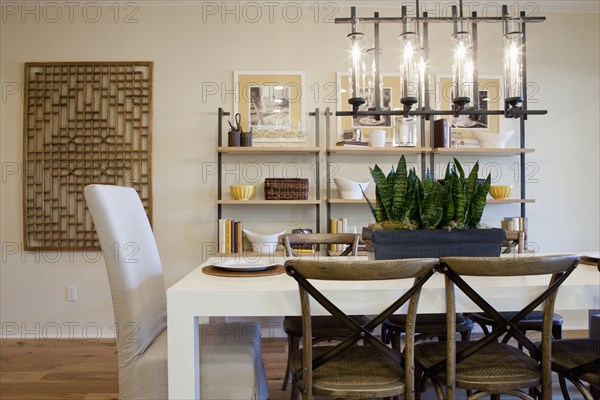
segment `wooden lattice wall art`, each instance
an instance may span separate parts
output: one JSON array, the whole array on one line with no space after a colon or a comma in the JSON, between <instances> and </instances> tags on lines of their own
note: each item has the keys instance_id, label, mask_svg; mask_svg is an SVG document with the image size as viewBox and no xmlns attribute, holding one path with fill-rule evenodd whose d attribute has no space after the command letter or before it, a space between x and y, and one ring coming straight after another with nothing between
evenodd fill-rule
<instances>
[{"instance_id":1,"label":"wooden lattice wall art","mask_svg":"<svg viewBox=\"0 0 600 400\"><path fill-rule=\"evenodd\" d=\"M150 220L152 215L151 156L153 62L52 62L52 63L25 63L24 136L24 242L25 250L43 250L98 249L99 245L90 215L85 204L83 189L86 185L94 183L129 186L137 190Z\"/></svg>"}]
</instances>

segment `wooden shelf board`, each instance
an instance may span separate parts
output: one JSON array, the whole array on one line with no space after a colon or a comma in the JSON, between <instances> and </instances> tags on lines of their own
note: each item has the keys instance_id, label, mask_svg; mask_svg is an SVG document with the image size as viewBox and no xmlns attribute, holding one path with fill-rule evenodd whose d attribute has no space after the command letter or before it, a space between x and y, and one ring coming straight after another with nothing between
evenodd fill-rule
<instances>
[{"instance_id":1,"label":"wooden shelf board","mask_svg":"<svg viewBox=\"0 0 600 400\"><path fill-rule=\"evenodd\" d=\"M332 257L339 256L341 255L341 251L335 251L327 250L327 255ZM365 250L360 250L357 252L357 256L367 256L367 251Z\"/></svg>"},{"instance_id":2,"label":"wooden shelf board","mask_svg":"<svg viewBox=\"0 0 600 400\"><path fill-rule=\"evenodd\" d=\"M381 155L388 154L392 155L409 154L431 153L431 147L386 147L380 148L365 146L331 146L327 148L328 153L339 154L354 154L377 155Z\"/></svg>"},{"instance_id":3,"label":"wooden shelf board","mask_svg":"<svg viewBox=\"0 0 600 400\"><path fill-rule=\"evenodd\" d=\"M221 200L217 200L217 204L226 205L299 205L303 204L308 205L320 204L322 200L266 200L262 199L254 200L242 200L226 199Z\"/></svg>"},{"instance_id":4,"label":"wooden shelf board","mask_svg":"<svg viewBox=\"0 0 600 400\"><path fill-rule=\"evenodd\" d=\"M364 199L348 199L332 198L327 201L331 204L367 204L367 201ZM375 204L376 200L374 199L370 199L371 203Z\"/></svg>"},{"instance_id":5,"label":"wooden shelf board","mask_svg":"<svg viewBox=\"0 0 600 400\"><path fill-rule=\"evenodd\" d=\"M535 203L534 199L489 199L485 202L488 204L509 204L516 203L514 204L521 203ZM331 204L367 204L366 200L362 199L330 199L327 201ZM369 199L375 205L375 199Z\"/></svg>"},{"instance_id":6,"label":"wooden shelf board","mask_svg":"<svg viewBox=\"0 0 600 400\"><path fill-rule=\"evenodd\" d=\"M485 202L488 204L511 204L516 203L514 204L525 203L535 203L535 199L489 199Z\"/></svg>"},{"instance_id":7,"label":"wooden shelf board","mask_svg":"<svg viewBox=\"0 0 600 400\"><path fill-rule=\"evenodd\" d=\"M217 152L221 153L242 154L257 154L261 155L268 154L315 154L321 151L321 147L315 147L298 146L294 147L217 147Z\"/></svg>"},{"instance_id":8,"label":"wooden shelf board","mask_svg":"<svg viewBox=\"0 0 600 400\"><path fill-rule=\"evenodd\" d=\"M525 149L517 148L432 148L432 154L447 155L486 155L507 156L520 154L531 153L535 151L533 148L523 148Z\"/></svg>"}]
</instances>

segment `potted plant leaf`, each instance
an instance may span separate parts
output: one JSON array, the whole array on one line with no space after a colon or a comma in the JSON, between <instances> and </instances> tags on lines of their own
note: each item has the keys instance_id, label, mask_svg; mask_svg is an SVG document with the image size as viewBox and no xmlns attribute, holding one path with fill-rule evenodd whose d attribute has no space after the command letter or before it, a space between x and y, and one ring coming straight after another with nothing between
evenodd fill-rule
<instances>
[{"instance_id":1,"label":"potted plant leaf","mask_svg":"<svg viewBox=\"0 0 600 400\"><path fill-rule=\"evenodd\" d=\"M408 172L404 155L399 160L397 167L386 176L378 165L370 169L376 188L376 201L374 206L364 194L376 222L363 230L363 237L369 257L377 259L394 259L451 256L499 256L502 243L505 239L505 230L496 228L480 228L479 224L483 213L491 181L490 175L484 180L477 179L480 164L476 163L467 177L458 159L454 159L446 168L444 179L438 182L428 173L424 181L420 181L413 168Z\"/></svg>"}]
</instances>

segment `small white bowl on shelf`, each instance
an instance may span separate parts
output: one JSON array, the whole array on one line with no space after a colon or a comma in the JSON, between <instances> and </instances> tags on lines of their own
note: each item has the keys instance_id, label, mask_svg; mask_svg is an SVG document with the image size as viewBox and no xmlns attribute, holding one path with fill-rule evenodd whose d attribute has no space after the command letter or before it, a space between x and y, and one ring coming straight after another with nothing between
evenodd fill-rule
<instances>
[{"instance_id":1,"label":"small white bowl on shelf","mask_svg":"<svg viewBox=\"0 0 600 400\"><path fill-rule=\"evenodd\" d=\"M274 253L279 242L279 237L287 232L286 231L270 234L263 234L251 231L247 229L242 229L243 232L252 245L252 250L259 254L270 254Z\"/></svg>"},{"instance_id":2,"label":"small white bowl on shelf","mask_svg":"<svg viewBox=\"0 0 600 400\"><path fill-rule=\"evenodd\" d=\"M339 177L335 177L334 180L335 183L342 199L362 199L363 195L361 190L366 191L369 185L370 181L362 182L358 182L350 180L346 178Z\"/></svg>"},{"instance_id":3,"label":"small white bowl on shelf","mask_svg":"<svg viewBox=\"0 0 600 400\"><path fill-rule=\"evenodd\" d=\"M508 141L514 134L513 130L502 133L492 133L473 130L472 133L475 138L479 143L481 148L505 148Z\"/></svg>"}]
</instances>

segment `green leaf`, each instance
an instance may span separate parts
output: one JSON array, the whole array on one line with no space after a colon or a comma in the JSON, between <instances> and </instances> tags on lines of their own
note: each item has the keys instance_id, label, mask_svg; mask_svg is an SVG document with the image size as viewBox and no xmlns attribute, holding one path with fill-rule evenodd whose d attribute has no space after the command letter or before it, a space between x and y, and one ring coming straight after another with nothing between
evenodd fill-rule
<instances>
[{"instance_id":1,"label":"green leaf","mask_svg":"<svg viewBox=\"0 0 600 400\"><path fill-rule=\"evenodd\" d=\"M458 181L457 184L453 185L453 191L452 193L455 210L454 220L459 226L463 226L465 222L465 215L467 204L462 184Z\"/></svg>"},{"instance_id":2,"label":"green leaf","mask_svg":"<svg viewBox=\"0 0 600 400\"><path fill-rule=\"evenodd\" d=\"M446 167L445 175L444 180L445 182L450 179L452 172L450 168L450 163L448 163Z\"/></svg>"},{"instance_id":3,"label":"green leaf","mask_svg":"<svg viewBox=\"0 0 600 400\"><path fill-rule=\"evenodd\" d=\"M469 175L466 181L465 190L465 196L468 204L469 203L470 203L476 188L477 182L477 178L478 174L479 166L478 162L476 162L469 174Z\"/></svg>"},{"instance_id":4,"label":"green leaf","mask_svg":"<svg viewBox=\"0 0 600 400\"><path fill-rule=\"evenodd\" d=\"M453 159L455 170L458 171L461 181L464 181L465 177L464 171L458 159L454 158Z\"/></svg>"},{"instance_id":5,"label":"green leaf","mask_svg":"<svg viewBox=\"0 0 600 400\"><path fill-rule=\"evenodd\" d=\"M398 164L393 185L393 196L392 215L392 219L401 220L404 213L404 210L406 198L408 183L407 171L406 166L406 162L404 156L402 156L399 161Z\"/></svg>"},{"instance_id":6,"label":"green leaf","mask_svg":"<svg viewBox=\"0 0 600 400\"><path fill-rule=\"evenodd\" d=\"M376 221L376 222L380 223L381 221L377 219L377 215L375 207L373 205L370 200L365 193L362 187L362 185L359 185L359 189L360 188L363 195L363 196L367 202L368 206L369 207L372 214Z\"/></svg>"},{"instance_id":7,"label":"green leaf","mask_svg":"<svg viewBox=\"0 0 600 400\"><path fill-rule=\"evenodd\" d=\"M384 221L389 219L386 214L383 205L382 206L381 196L377 187L376 190L376 197L375 214L375 218L376 222L380 223Z\"/></svg>"},{"instance_id":8,"label":"green leaf","mask_svg":"<svg viewBox=\"0 0 600 400\"><path fill-rule=\"evenodd\" d=\"M491 184L491 175L488 176L483 184L478 185L472 199L471 204L469 208L469 213L467 216L467 226L471 228L475 228L479 225L486 203L486 199L488 191Z\"/></svg>"},{"instance_id":9,"label":"green leaf","mask_svg":"<svg viewBox=\"0 0 600 400\"><path fill-rule=\"evenodd\" d=\"M371 174L376 184L377 205L380 205L382 210L381 211L382 218L385 220L390 218L391 211L392 207L392 189L388 183L385 175L378 165L374 165L376 166L371 170Z\"/></svg>"},{"instance_id":10,"label":"green leaf","mask_svg":"<svg viewBox=\"0 0 600 400\"><path fill-rule=\"evenodd\" d=\"M420 203L420 215L423 227L430 229L437 227L441 220L443 215L443 211L440 200L441 192L441 188L440 184L430 177L425 180L423 187L423 197Z\"/></svg>"}]
</instances>

